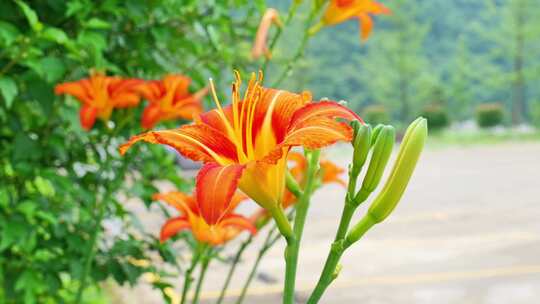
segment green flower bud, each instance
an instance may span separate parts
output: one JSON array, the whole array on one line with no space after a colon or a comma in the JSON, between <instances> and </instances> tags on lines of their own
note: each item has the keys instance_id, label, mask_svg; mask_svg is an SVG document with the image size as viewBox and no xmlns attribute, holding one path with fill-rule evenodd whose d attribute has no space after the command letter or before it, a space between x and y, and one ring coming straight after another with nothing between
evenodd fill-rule
<instances>
[{"instance_id":1,"label":"green flower bud","mask_svg":"<svg viewBox=\"0 0 540 304\"><path fill-rule=\"evenodd\" d=\"M392 171L387 181L382 190L373 202L368 211L368 215L372 217L376 223L383 221L394 209L401 198L406 188L414 170L417 162L422 151L427 137L427 120L421 117L413 122L407 129Z\"/></svg>"},{"instance_id":2,"label":"green flower bud","mask_svg":"<svg viewBox=\"0 0 540 304\"><path fill-rule=\"evenodd\" d=\"M362 124L360 121L354 120L350 122L350 125L353 130L353 141L352 139L351 144L354 148L354 145L355 139Z\"/></svg>"},{"instance_id":3,"label":"green flower bud","mask_svg":"<svg viewBox=\"0 0 540 304\"><path fill-rule=\"evenodd\" d=\"M371 145L370 146L371 138L371 127L368 125L361 125L356 131L355 136L353 140L353 145L354 149L353 156L352 177L353 176L357 177L368 156Z\"/></svg>"},{"instance_id":4,"label":"green flower bud","mask_svg":"<svg viewBox=\"0 0 540 304\"><path fill-rule=\"evenodd\" d=\"M391 126L383 126L380 130L375 143L367 172L362 184L361 191L367 194L373 192L378 185L384 172L386 165L391 155L395 139L395 129Z\"/></svg>"},{"instance_id":5,"label":"green flower bud","mask_svg":"<svg viewBox=\"0 0 540 304\"><path fill-rule=\"evenodd\" d=\"M384 125L382 124L378 124L373 130L371 140L371 145L372 147L375 143L381 130L383 129Z\"/></svg>"}]
</instances>

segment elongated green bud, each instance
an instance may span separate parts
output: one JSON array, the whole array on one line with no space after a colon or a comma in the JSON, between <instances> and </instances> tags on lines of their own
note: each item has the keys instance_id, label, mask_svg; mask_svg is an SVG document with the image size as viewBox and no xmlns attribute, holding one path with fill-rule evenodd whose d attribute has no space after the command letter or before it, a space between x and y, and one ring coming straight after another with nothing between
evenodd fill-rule
<instances>
[{"instance_id":1,"label":"elongated green bud","mask_svg":"<svg viewBox=\"0 0 540 304\"><path fill-rule=\"evenodd\" d=\"M357 177L366 160L370 150L371 146L370 144L371 140L371 127L368 125L361 125L357 130L355 136L353 140L353 145L354 149L353 156L352 177Z\"/></svg>"},{"instance_id":2,"label":"elongated green bud","mask_svg":"<svg viewBox=\"0 0 540 304\"><path fill-rule=\"evenodd\" d=\"M371 145L373 146L375 143L381 130L383 129L384 125L382 124L378 124L373 130L371 140Z\"/></svg>"},{"instance_id":3,"label":"elongated green bud","mask_svg":"<svg viewBox=\"0 0 540 304\"><path fill-rule=\"evenodd\" d=\"M373 202L368 211L369 216L373 218L376 223L383 221L394 209L401 198L408 184L424 146L427 136L427 120L421 117L417 119L408 127L402 143L399 150L397 158L391 173L383 188Z\"/></svg>"},{"instance_id":4,"label":"elongated green bud","mask_svg":"<svg viewBox=\"0 0 540 304\"><path fill-rule=\"evenodd\" d=\"M375 143L367 172L362 184L361 191L368 193L373 192L379 183L384 172L387 163L391 155L395 139L395 129L391 126L383 126L380 130Z\"/></svg>"}]
</instances>

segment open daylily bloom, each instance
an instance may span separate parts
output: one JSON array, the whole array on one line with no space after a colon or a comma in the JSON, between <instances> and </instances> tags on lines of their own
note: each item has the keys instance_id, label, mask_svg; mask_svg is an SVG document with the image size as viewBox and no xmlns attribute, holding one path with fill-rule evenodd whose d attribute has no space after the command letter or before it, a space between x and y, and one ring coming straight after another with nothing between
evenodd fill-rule
<instances>
[{"instance_id":1,"label":"open daylily bloom","mask_svg":"<svg viewBox=\"0 0 540 304\"><path fill-rule=\"evenodd\" d=\"M144 129L152 129L159 121L176 119L180 118L187 119L191 119L202 112L201 100L207 92L207 87L191 95L188 89L192 79L185 76L169 74L165 76L162 80L148 81L137 88L137 91L141 93L143 97L149 101L149 105L144 110L141 123Z\"/></svg>"},{"instance_id":2,"label":"open daylily bloom","mask_svg":"<svg viewBox=\"0 0 540 304\"><path fill-rule=\"evenodd\" d=\"M236 79L232 87L232 104L226 107L222 107L212 86L212 90L217 108L200 115L195 124L182 126L178 129L154 131L135 136L120 147L120 152L124 154L130 146L139 141L169 145L185 156L196 161L211 162L225 166L239 163L245 170L239 182L240 189L262 207L268 210L280 225L287 221L282 208L282 201L285 185L285 175L287 167L287 155L292 146L302 146L309 149L323 148L340 140L350 141L354 133L348 123L336 121L336 118L351 120L361 120L354 112L335 102L330 101L312 102L310 93L297 94L281 90L265 88L260 85L260 77L257 80L253 74L244 96L240 97L240 76L236 72Z\"/></svg>"},{"instance_id":3,"label":"open daylily bloom","mask_svg":"<svg viewBox=\"0 0 540 304\"><path fill-rule=\"evenodd\" d=\"M358 18L360 23L361 40L365 41L369 36L373 28L373 21L370 15L385 14L390 14L392 11L380 3L370 0L331 0L326 10L322 20L323 25L334 25L345 21L352 18Z\"/></svg>"},{"instance_id":4,"label":"open daylily bloom","mask_svg":"<svg viewBox=\"0 0 540 304\"><path fill-rule=\"evenodd\" d=\"M159 237L162 242L181 231L187 229L191 229L194 236L199 242L215 246L223 244L237 235L240 231L247 230L253 234L257 231L255 227L245 216L233 213L239 203L248 197L244 195L236 193L238 180L243 170L243 165L218 166L220 165L212 163L204 166L200 171L196 179L196 187L194 195L188 195L181 192L172 192L154 195L154 200L161 200L174 207L180 212L181 216L168 220L163 226Z\"/></svg>"},{"instance_id":5,"label":"open daylily bloom","mask_svg":"<svg viewBox=\"0 0 540 304\"><path fill-rule=\"evenodd\" d=\"M252 58L257 59L264 54L266 58L270 58L271 54L267 46L268 33L272 24L274 23L278 26L282 26L281 22L279 18L279 14L277 10L272 8L268 8L262 18L257 31L255 38L254 44L252 50Z\"/></svg>"},{"instance_id":6,"label":"open daylily bloom","mask_svg":"<svg viewBox=\"0 0 540 304\"><path fill-rule=\"evenodd\" d=\"M81 126L86 130L90 130L94 124L97 118L108 120L114 108L122 108L133 107L139 104L140 97L135 88L144 82L139 79L125 79L115 76L107 76L99 72L92 71L89 78L78 80L80 81L62 83L55 86L55 92L57 95L66 94L73 96L82 103L82 107L80 111L80 116Z\"/></svg>"}]
</instances>

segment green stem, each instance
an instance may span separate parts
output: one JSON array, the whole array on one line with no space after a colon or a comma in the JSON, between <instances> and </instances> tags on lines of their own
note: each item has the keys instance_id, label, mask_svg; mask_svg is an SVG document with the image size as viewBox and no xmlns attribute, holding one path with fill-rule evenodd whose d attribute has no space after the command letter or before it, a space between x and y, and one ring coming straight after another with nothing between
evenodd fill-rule
<instances>
[{"instance_id":1,"label":"green stem","mask_svg":"<svg viewBox=\"0 0 540 304\"><path fill-rule=\"evenodd\" d=\"M263 245L259 251L256 259L253 265L246 281L243 287L240 295L235 304L240 304L243 302L250 285L259 266L260 262L268 250L270 248L274 245L276 241L280 239L280 234L274 235L276 225L268 233Z\"/></svg>"},{"instance_id":2,"label":"green stem","mask_svg":"<svg viewBox=\"0 0 540 304\"><path fill-rule=\"evenodd\" d=\"M295 64L297 63L304 53L308 43L310 36L311 38L310 30L313 19L319 14L320 7L314 5L312 8L310 13L304 24L304 32L303 37L299 46L296 52L292 58L288 62L286 66L276 80L272 85L272 87L278 87L293 69Z\"/></svg>"},{"instance_id":3,"label":"green stem","mask_svg":"<svg viewBox=\"0 0 540 304\"><path fill-rule=\"evenodd\" d=\"M317 303L329 284L337 277L338 273L337 267L340 259L346 247L344 245L344 239L353 216L358 206L368 197L369 193L361 190L357 195L356 192L356 188L358 176L361 169L353 163L353 167L349 171L349 179L346 198L339 225L333 242L318 282L308 301L309 304Z\"/></svg>"},{"instance_id":4,"label":"green stem","mask_svg":"<svg viewBox=\"0 0 540 304\"><path fill-rule=\"evenodd\" d=\"M201 253L205 250L205 246L200 244L198 244L196 250L195 249L195 254L192 258L191 264L189 268L186 270L185 275L182 294L181 302L179 303L184 304L185 304L187 300L187 295L189 290L191 286L192 280L193 282L192 274L199 262L201 257Z\"/></svg>"},{"instance_id":5,"label":"green stem","mask_svg":"<svg viewBox=\"0 0 540 304\"><path fill-rule=\"evenodd\" d=\"M236 269L236 267L241 258L242 255L245 250L252 241L253 239L253 235L250 235L249 238L242 243L234 258L228 273L224 284L221 290L219 297L216 302L216 304L220 304L222 303L225 296L227 290L229 286L233 275Z\"/></svg>"},{"instance_id":6,"label":"green stem","mask_svg":"<svg viewBox=\"0 0 540 304\"><path fill-rule=\"evenodd\" d=\"M298 259L300 245L311 196L316 186L316 180L319 163L320 150L316 150L308 153L308 164L306 176L306 184L303 195L299 199L296 205L296 212L293 231L295 237L287 239L287 245L285 250L286 268L283 301L284 304L294 304L294 297L296 274Z\"/></svg>"},{"instance_id":7,"label":"green stem","mask_svg":"<svg viewBox=\"0 0 540 304\"><path fill-rule=\"evenodd\" d=\"M350 230L353 231L344 239L340 239L333 243L328 257L325 263L324 269L314 290L308 299L307 304L317 304L327 288L338 275L339 271L338 263L344 251L351 245L363 236L375 223L372 217L368 214L354 227Z\"/></svg>"},{"instance_id":8,"label":"green stem","mask_svg":"<svg viewBox=\"0 0 540 304\"><path fill-rule=\"evenodd\" d=\"M294 238L294 233L291 227L288 219L283 210L280 206L278 206L268 210L272 216L275 222L277 227L282 235L288 240Z\"/></svg>"},{"instance_id":9,"label":"green stem","mask_svg":"<svg viewBox=\"0 0 540 304\"><path fill-rule=\"evenodd\" d=\"M211 250L207 250L203 255L201 266L201 268L198 279L193 300L192 299L192 304L197 304L199 303L199 299L200 293L202 289L202 285L204 281L205 275L207 271L209 265L212 258L212 252Z\"/></svg>"},{"instance_id":10,"label":"green stem","mask_svg":"<svg viewBox=\"0 0 540 304\"><path fill-rule=\"evenodd\" d=\"M108 189L106 194L105 194L103 199L100 203L96 202L98 213L96 217L96 224L92 233L88 247L86 256L84 260L84 266L82 275L76 296L75 303L81 303L83 293L86 287L86 281L91 269L92 262L94 258L96 250L96 246L99 234L101 230L101 223L104 217L105 213L105 209L106 203L110 194Z\"/></svg>"}]
</instances>

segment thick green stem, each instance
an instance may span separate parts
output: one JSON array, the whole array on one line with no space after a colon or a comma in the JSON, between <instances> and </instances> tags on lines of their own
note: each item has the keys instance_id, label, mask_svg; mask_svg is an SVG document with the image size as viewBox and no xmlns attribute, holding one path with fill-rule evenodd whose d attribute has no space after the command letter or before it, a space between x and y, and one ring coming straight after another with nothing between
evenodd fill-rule
<instances>
[{"instance_id":1,"label":"thick green stem","mask_svg":"<svg viewBox=\"0 0 540 304\"><path fill-rule=\"evenodd\" d=\"M192 304L197 304L199 303L199 299L200 293L202 289L202 285L204 281L205 275L207 271L209 265L212 258L212 254L211 250L206 250L203 254L201 265L201 269L199 274L198 281L196 287L194 296L192 302Z\"/></svg>"},{"instance_id":2,"label":"thick green stem","mask_svg":"<svg viewBox=\"0 0 540 304\"><path fill-rule=\"evenodd\" d=\"M275 227L269 231L267 236L261 248L258 253L257 257L253 265L246 281L243 287L240 295L235 304L240 304L243 302L250 285L259 266L260 262L268 250L270 248L274 245L276 241L280 239L280 235L274 235Z\"/></svg>"},{"instance_id":3,"label":"thick green stem","mask_svg":"<svg viewBox=\"0 0 540 304\"><path fill-rule=\"evenodd\" d=\"M363 236L375 223L372 217L368 214L356 225L351 229L351 233L346 238L337 240L333 244L325 264L323 271L315 288L307 302L307 304L317 304L327 288L338 275L339 270L338 263L344 251L351 245Z\"/></svg>"},{"instance_id":4,"label":"thick green stem","mask_svg":"<svg viewBox=\"0 0 540 304\"><path fill-rule=\"evenodd\" d=\"M216 304L220 304L222 303L232 278L235 272L236 268L237 265L240 260L243 253L248 246L252 241L253 239L253 235L250 235L248 239L243 242L237 252L233 260L225 281L225 282L221 290L219 297L216 302Z\"/></svg>"},{"instance_id":5,"label":"thick green stem","mask_svg":"<svg viewBox=\"0 0 540 304\"><path fill-rule=\"evenodd\" d=\"M306 185L303 194L299 199L296 205L296 213L293 230L294 234L294 238L288 238L285 252L286 268L284 289L283 302L285 304L294 304L294 296L296 275L298 260L299 250L305 222L309 206L311 196L316 186L317 172L319 168L319 159L320 151L316 150L309 153L308 156L308 164L306 176Z\"/></svg>"},{"instance_id":6,"label":"thick green stem","mask_svg":"<svg viewBox=\"0 0 540 304\"><path fill-rule=\"evenodd\" d=\"M193 280L192 275L192 274L199 262L201 257L201 253L205 250L204 245L198 244L196 250L195 249L195 254L192 258L191 264L189 268L186 270L185 275L182 293L181 304L185 304L187 300L187 296Z\"/></svg>"},{"instance_id":7,"label":"thick green stem","mask_svg":"<svg viewBox=\"0 0 540 304\"><path fill-rule=\"evenodd\" d=\"M277 227L282 235L288 240L294 238L294 234L286 215L285 214L283 210L280 206L276 207L272 209L268 209L273 218Z\"/></svg>"}]
</instances>

